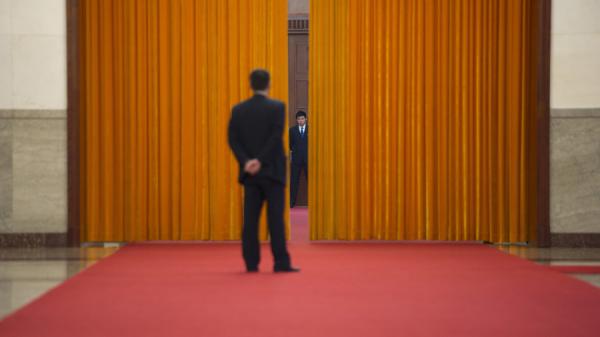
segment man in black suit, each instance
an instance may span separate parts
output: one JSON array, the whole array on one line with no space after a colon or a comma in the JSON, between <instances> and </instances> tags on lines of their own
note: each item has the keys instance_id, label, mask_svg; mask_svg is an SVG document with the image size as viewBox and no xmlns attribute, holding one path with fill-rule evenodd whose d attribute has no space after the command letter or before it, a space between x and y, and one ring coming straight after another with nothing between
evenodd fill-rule
<instances>
[{"instance_id":1,"label":"man in black suit","mask_svg":"<svg viewBox=\"0 0 600 337\"><path fill-rule=\"evenodd\" d=\"M253 97L233 107L228 130L229 144L240 166L239 182L244 185L244 219L242 241L243 256L248 272L257 272L260 259L260 245L258 237L258 229L260 213L263 202L267 202L268 225L271 239L271 246L274 259L274 272L295 272L300 270L291 266L290 258L286 245L284 222L284 204L286 176L286 159L283 146L283 135L285 119L285 103L268 98L268 93L270 78L268 71L259 69L252 72L250 76L251 86L254 92Z\"/></svg>"},{"instance_id":2,"label":"man in black suit","mask_svg":"<svg viewBox=\"0 0 600 337\"><path fill-rule=\"evenodd\" d=\"M294 207L296 203L300 176L300 175L303 170L308 181L308 125L306 124L307 116L305 112L300 110L296 114L296 119L297 125L289 129L289 146L292 158L291 163L291 172L290 207Z\"/></svg>"}]
</instances>

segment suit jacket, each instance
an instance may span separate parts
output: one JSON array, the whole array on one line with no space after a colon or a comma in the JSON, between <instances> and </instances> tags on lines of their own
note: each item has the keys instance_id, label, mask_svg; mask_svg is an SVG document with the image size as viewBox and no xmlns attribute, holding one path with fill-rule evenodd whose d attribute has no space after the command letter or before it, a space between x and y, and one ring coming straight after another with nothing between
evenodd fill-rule
<instances>
[{"instance_id":1,"label":"suit jacket","mask_svg":"<svg viewBox=\"0 0 600 337\"><path fill-rule=\"evenodd\" d=\"M308 136L309 128L307 124L305 124L304 137L302 137L300 133L299 126L297 125L289 129L289 147L292 152L292 163L299 165L305 164L308 165Z\"/></svg>"},{"instance_id":2,"label":"suit jacket","mask_svg":"<svg viewBox=\"0 0 600 337\"><path fill-rule=\"evenodd\" d=\"M240 166L239 182L243 184L266 178L281 184L286 184L286 159L283 146L283 135L285 119L285 103L270 99L262 95L254 95L253 97L233 107L228 129L228 136L229 144ZM256 176L251 176L244 171L245 162L254 158L258 159L261 163L261 169Z\"/></svg>"}]
</instances>

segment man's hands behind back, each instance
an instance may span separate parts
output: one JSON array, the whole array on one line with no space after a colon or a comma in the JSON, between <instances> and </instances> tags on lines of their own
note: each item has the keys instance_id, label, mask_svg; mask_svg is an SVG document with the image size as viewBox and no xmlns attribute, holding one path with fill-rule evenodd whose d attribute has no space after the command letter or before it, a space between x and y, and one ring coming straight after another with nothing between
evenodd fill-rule
<instances>
[{"instance_id":1,"label":"man's hands behind back","mask_svg":"<svg viewBox=\"0 0 600 337\"><path fill-rule=\"evenodd\" d=\"M257 174L260 170L261 168L261 164L259 160L257 159L250 159L252 160L248 160L245 164L244 171L248 173L253 176Z\"/></svg>"}]
</instances>

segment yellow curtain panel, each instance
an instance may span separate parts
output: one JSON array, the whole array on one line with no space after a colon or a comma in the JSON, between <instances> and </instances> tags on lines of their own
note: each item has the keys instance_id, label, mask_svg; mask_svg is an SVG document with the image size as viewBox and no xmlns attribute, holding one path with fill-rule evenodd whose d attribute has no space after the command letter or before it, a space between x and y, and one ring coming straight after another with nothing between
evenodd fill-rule
<instances>
[{"instance_id":1,"label":"yellow curtain panel","mask_svg":"<svg viewBox=\"0 0 600 337\"><path fill-rule=\"evenodd\" d=\"M262 67L271 70L274 97L286 101L288 92L287 51L287 1L273 0L82 0L81 52L82 56L82 114L81 119L82 159L82 241L187 240L231 240L240 238L242 218L242 190L237 181L237 165L228 147L226 131L231 108L236 102L251 96L247 77L253 68Z\"/></svg>"},{"instance_id":2,"label":"yellow curtain panel","mask_svg":"<svg viewBox=\"0 0 600 337\"><path fill-rule=\"evenodd\" d=\"M312 240L482 240L494 242L524 242L534 240L536 205L536 175L534 87L535 83L533 40L538 3L533 0L312 0L310 15L310 120L311 126L309 200Z\"/></svg>"}]
</instances>

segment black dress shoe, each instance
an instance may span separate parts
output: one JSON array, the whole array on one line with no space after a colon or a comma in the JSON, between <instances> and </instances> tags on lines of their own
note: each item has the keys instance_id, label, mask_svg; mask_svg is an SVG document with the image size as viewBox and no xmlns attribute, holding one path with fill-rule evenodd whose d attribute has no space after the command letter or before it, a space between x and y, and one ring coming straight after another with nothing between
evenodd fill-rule
<instances>
[{"instance_id":1,"label":"black dress shoe","mask_svg":"<svg viewBox=\"0 0 600 337\"><path fill-rule=\"evenodd\" d=\"M260 270L256 267L254 268L247 268L247 272L250 273L256 273Z\"/></svg>"},{"instance_id":2,"label":"black dress shoe","mask_svg":"<svg viewBox=\"0 0 600 337\"><path fill-rule=\"evenodd\" d=\"M274 272L278 273L279 272L300 272L300 270L301 269L297 268L291 266L287 266L289 267L274 267Z\"/></svg>"}]
</instances>

